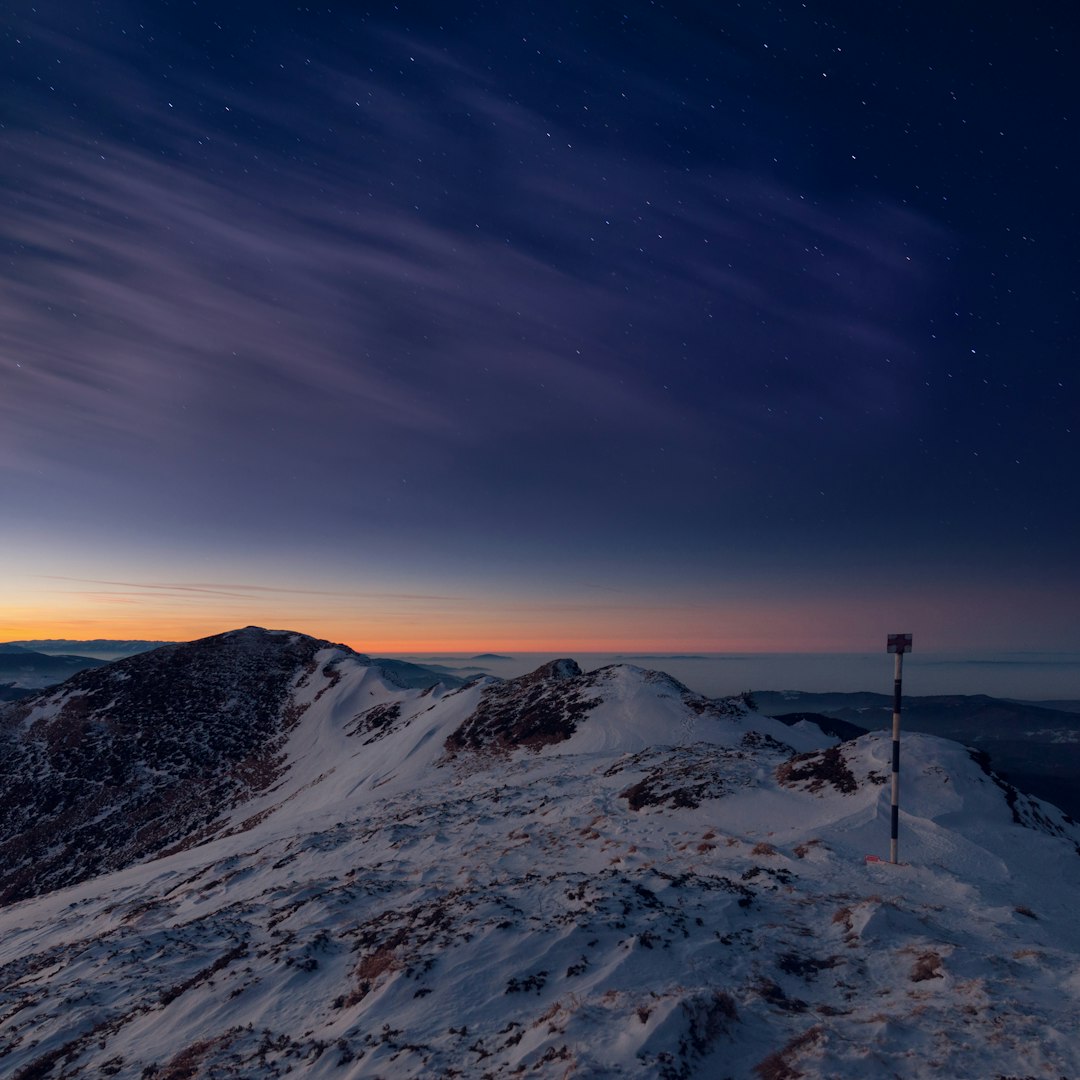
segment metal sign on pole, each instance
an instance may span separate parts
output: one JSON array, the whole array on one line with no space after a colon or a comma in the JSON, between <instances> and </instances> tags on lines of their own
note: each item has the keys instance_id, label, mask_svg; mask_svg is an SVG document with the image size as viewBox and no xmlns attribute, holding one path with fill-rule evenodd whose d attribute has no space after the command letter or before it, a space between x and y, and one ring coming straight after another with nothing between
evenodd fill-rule
<instances>
[{"instance_id":1,"label":"metal sign on pole","mask_svg":"<svg viewBox=\"0 0 1080 1080\"><path fill-rule=\"evenodd\" d=\"M902 661L903 654L912 650L912 634L889 634L887 640L887 652L895 655L893 712L892 723L892 769L891 816L890 863L896 864L898 853L899 785L900 732L901 700Z\"/></svg>"}]
</instances>

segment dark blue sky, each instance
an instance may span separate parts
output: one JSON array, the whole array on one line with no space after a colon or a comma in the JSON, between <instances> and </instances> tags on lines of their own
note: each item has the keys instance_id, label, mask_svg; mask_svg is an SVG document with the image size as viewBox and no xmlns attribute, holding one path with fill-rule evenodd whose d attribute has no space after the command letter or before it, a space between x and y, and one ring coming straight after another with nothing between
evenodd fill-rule
<instances>
[{"instance_id":1,"label":"dark blue sky","mask_svg":"<svg viewBox=\"0 0 1080 1080\"><path fill-rule=\"evenodd\" d=\"M858 647L889 629L918 629L936 646L1080 647L1077 473L1076 18L1069 5L801 4L456 5L404 4L358 8L103 2L10 4L2 32L0 476L10 635L192 636L248 621L287 625L363 644L458 642L731 647Z\"/></svg>"}]
</instances>

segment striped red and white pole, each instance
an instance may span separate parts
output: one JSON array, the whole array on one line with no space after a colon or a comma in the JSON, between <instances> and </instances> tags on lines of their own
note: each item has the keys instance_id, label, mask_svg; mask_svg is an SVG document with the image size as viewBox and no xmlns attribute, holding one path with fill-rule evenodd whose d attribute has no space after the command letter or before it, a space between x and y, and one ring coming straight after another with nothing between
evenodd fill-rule
<instances>
[{"instance_id":1,"label":"striped red and white pole","mask_svg":"<svg viewBox=\"0 0 1080 1080\"><path fill-rule=\"evenodd\" d=\"M902 655L912 649L912 634L907 634L888 634L887 651L895 654L892 726L892 767L890 851L890 863L898 863L899 785L902 663Z\"/></svg>"}]
</instances>

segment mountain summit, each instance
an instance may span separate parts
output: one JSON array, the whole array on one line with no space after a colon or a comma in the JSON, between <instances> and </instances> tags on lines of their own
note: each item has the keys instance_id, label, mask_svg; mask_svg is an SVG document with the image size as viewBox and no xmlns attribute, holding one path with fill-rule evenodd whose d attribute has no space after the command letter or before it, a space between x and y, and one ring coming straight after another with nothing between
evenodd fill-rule
<instances>
[{"instance_id":1,"label":"mountain summit","mask_svg":"<svg viewBox=\"0 0 1080 1080\"><path fill-rule=\"evenodd\" d=\"M321 691L339 680L343 669L374 670L373 662L345 647L296 633L249 627L187 643L173 644L81 673L62 684L7 707L0 716L0 903L35 895L193 843L211 835L230 809L272 785L292 766L283 750L290 734ZM384 674L388 688L401 680ZM437 678L426 672L428 686Z\"/></svg>"},{"instance_id":2,"label":"mountain summit","mask_svg":"<svg viewBox=\"0 0 1080 1080\"><path fill-rule=\"evenodd\" d=\"M282 631L247 628L88 671L1 714L5 792L2 859L7 906L0 910L0 1053L6 1073L21 1080L86 1077L533 1077L1076 1076L1079 935L1073 911L1080 880L1080 828L1057 810L998 781L960 744L919 734L904 740L900 866L866 860L888 843L890 739L880 733L841 743L807 723L790 727L752 712L746 701L704 699L665 674L621 664L586 672L568 658L506 683L487 677L456 687L393 670L339 645Z\"/></svg>"}]
</instances>

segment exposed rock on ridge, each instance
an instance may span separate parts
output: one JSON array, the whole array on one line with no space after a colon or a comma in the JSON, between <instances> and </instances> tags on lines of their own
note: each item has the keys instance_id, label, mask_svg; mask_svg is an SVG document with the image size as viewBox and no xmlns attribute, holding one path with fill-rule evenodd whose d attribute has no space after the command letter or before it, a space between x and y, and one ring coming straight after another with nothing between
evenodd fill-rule
<instances>
[{"instance_id":1,"label":"exposed rock on ridge","mask_svg":"<svg viewBox=\"0 0 1080 1080\"><path fill-rule=\"evenodd\" d=\"M597 685L594 672L586 676L573 659L559 659L550 662L530 673L487 688L478 708L446 741L447 751L452 755L465 750L498 754L525 747L535 750L570 738L583 718L603 700L590 692Z\"/></svg>"}]
</instances>

